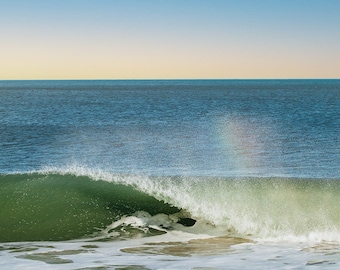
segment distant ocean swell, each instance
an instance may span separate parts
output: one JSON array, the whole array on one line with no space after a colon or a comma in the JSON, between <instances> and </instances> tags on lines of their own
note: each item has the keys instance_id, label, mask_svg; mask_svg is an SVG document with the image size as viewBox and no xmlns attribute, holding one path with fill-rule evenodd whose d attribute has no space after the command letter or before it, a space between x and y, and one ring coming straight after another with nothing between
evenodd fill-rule
<instances>
[{"instance_id":1,"label":"distant ocean swell","mask_svg":"<svg viewBox=\"0 0 340 270\"><path fill-rule=\"evenodd\" d=\"M1 208L0 213L0 242L47 240L62 240L88 238L93 239L118 239L165 232L169 230L184 230L192 233L214 235L230 235L258 240L289 240L340 241L340 179L266 178L255 177L243 178L189 177L185 176L177 177L134 175L123 175L79 167L66 169L48 169L43 171L0 175L1 188L0 193Z\"/></svg>"}]
</instances>

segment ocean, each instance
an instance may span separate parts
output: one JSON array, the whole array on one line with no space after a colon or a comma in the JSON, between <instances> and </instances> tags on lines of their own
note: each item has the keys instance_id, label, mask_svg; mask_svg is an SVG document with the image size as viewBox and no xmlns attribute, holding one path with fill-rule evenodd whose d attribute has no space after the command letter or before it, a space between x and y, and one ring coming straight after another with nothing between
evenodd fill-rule
<instances>
[{"instance_id":1,"label":"ocean","mask_svg":"<svg viewBox=\"0 0 340 270\"><path fill-rule=\"evenodd\" d=\"M340 268L340 80L81 80L77 81L0 81L0 269L190 269L289 269Z\"/></svg>"}]
</instances>

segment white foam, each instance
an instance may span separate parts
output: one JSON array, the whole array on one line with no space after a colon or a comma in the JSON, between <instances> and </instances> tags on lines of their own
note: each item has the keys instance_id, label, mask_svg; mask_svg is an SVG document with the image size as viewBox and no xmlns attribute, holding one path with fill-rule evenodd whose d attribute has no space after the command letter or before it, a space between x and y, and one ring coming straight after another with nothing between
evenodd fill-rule
<instances>
[{"instance_id":1,"label":"white foam","mask_svg":"<svg viewBox=\"0 0 340 270\"><path fill-rule=\"evenodd\" d=\"M193 252L190 257L190 250L185 256L165 254L157 254L147 253L149 244L159 243L159 248L164 242L164 247L169 246L166 242L186 242L189 238L187 234L178 232L174 232L159 236L115 242L86 242L82 241L23 243L13 243L3 244L4 249L0 251L1 258L0 263L0 268L5 270L18 269L80 269L97 268L166 269L260 269L309 269L313 266L325 269L340 269L339 247L329 245L309 246L297 244L276 244L248 243L231 246L220 253L198 255ZM55 258L69 262L67 263L52 264L43 262L44 258L47 262L51 258ZM123 252L127 248L132 248L138 251L131 253ZM139 247L143 249L138 252ZM17 252L12 252L14 248Z\"/></svg>"},{"instance_id":2,"label":"white foam","mask_svg":"<svg viewBox=\"0 0 340 270\"><path fill-rule=\"evenodd\" d=\"M200 220L191 226L186 226L179 223L180 219L186 215L182 211L175 214L168 215L160 213L153 216L144 211L139 211L129 216L124 216L106 227L105 229L101 230L88 240L94 241L104 239L115 239L126 234L130 234L129 237L136 238L147 236L150 229L153 229L167 234L163 236L159 236L160 240L163 242L165 237L167 241L174 241L173 236L179 234L183 237L179 240L184 241L183 235L185 235L186 240L206 238L225 235L227 233L224 228L217 227L206 221ZM140 231L140 234L136 234L132 237L130 232L132 228Z\"/></svg>"}]
</instances>

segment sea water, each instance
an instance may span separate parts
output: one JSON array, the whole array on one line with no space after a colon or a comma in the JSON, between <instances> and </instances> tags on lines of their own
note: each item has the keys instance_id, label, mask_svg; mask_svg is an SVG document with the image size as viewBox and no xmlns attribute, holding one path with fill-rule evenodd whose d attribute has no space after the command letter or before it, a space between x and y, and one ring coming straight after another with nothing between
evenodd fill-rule
<instances>
[{"instance_id":1,"label":"sea water","mask_svg":"<svg viewBox=\"0 0 340 270\"><path fill-rule=\"evenodd\" d=\"M340 80L145 80L141 81L0 81L0 269L7 269L126 269L266 269L309 268L318 267L339 269L340 262Z\"/></svg>"}]
</instances>

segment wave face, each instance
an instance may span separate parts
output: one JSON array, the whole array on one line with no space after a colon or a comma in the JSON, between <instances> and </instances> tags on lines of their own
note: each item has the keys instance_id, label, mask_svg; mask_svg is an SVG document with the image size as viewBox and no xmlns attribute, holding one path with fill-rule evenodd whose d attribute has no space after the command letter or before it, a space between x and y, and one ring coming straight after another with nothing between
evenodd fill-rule
<instances>
[{"instance_id":1,"label":"wave face","mask_svg":"<svg viewBox=\"0 0 340 270\"><path fill-rule=\"evenodd\" d=\"M2 206L0 210L0 241L59 240L76 239L91 234L100 228L104 228L121 216L133 213L140 210L146 211L151 214L162 213L170 214L179 210L131 187L117 183L110 183L103 181L94 181L85 176L77 176L70 174L46 173L2 175L0 179L2 187L0 191L0 201Z\"/></svg>"},{"instance_id":2,"label":"wave face","mask_svg":"<svg viewBox=\"0 0 340 270\"><path fill-rule=\"evenodd\" d=\"M144 232L156 227L161 230L184 229L188 226L176 226L180 217L197 221L192 232L212 234L212 227L199 230L198 226L208 223L226 235L231 234L254 239L304 239L338 241L340 234L340 179L262 178L183 177L161 177L137 175L121 175L83 169L55 170L40 172L0 175L1 184L0 197L2 207L0 211L0 241L62 240L92 237L98 232L105 233L121 231L129 225L145 229ZM150 220L163 215L162 220L172 220L174 224L151 224Z\"/></svg>"}]
</instances>

